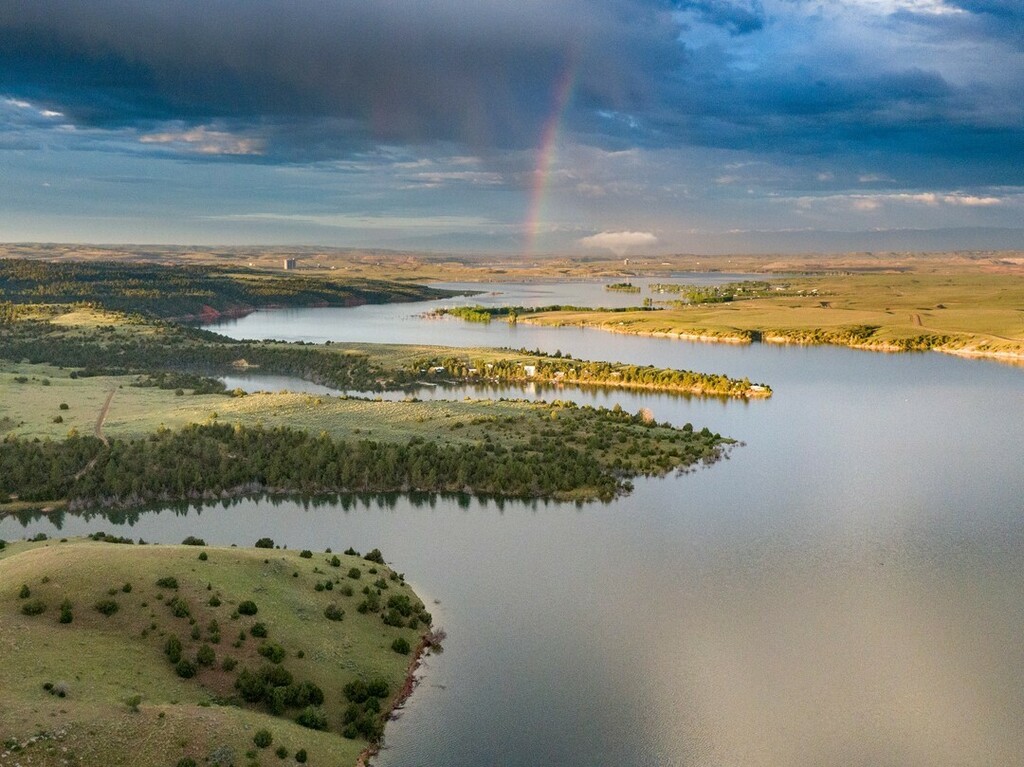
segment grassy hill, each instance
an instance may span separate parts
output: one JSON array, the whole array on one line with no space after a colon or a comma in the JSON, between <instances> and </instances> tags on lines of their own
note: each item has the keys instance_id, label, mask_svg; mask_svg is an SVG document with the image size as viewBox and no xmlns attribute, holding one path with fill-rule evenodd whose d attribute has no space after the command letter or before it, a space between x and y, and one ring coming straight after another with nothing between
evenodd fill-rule
<instances>
[{"instance_id":1,"label":"grassy hill","mask_svg":"<svg viewBox=\"0 0 1024 767\"><path fill-rule=\"evenodd\" d=\"M40 765L126 765L249 764L294 764L305 755L308 765L352 765L377 734L407 678L410 661L429 627L423 604L400 576L385 565L356 556L319 553L308 556L285 550L115 544L96 539L13 543L0 550L0 701L0 762ZM272 744L260 748L257 733L269 731ZM375 683L383 697L367 695L366 685Z\"/></svg>"}]
</instances>

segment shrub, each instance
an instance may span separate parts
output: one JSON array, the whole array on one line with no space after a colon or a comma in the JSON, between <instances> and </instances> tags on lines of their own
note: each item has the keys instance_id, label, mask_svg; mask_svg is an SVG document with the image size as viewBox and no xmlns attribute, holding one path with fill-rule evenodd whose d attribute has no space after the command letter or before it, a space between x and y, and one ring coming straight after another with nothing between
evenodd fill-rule
<instances>
[{"instance_id":1,"label":"shrub","mask_svg":"<svg viewBox=\"0 0 1024 767\"><path fill-rule=\"evenodd\" d=\"M273 743L273 737L269 730L265 729L260 729L255 734L253 738L254 744L259 748L267 748Z\"/></svg>"},{"instance_id":2,"label":"shrub","mask_svg":"<svg viewBox=\"0 0 1024 767\"><path fill-rule=\"evenodd\" d=\"M302 550L300 554L300 557L308 559L313 557L312 551L308 550Z\"/></svg>"},{"instance_id":3,"label":"shrub","mask_svg":"<svg viewBox=\"0 0 1024 767\"><path fill-rule=\"evenodd\" d=\"M126 583L121 587L121 591L124 593L131 593L133 589L133 588L131 583Z\"/></svg>"},{"instance_id":4,"label":"shrub","mask_svg":"<svg viewBox=\"0 0 1024 767\"><path fill-rule=\"evenodd\" d=\"M350 597L354 595L354 591L351 585L347 584L341 586L340 590L343 596Z\"/></svg>"},{"instance_id":5,"label":"shrub","mask_svg":"<svg viewBox=\"0 0 1024 767\"><path fill-rule=\"evenodd\" d=\"M327 591L333 590L334 585L332 581L328 580L323 583L325 588Z\"/></svg>"},{"instance_id":6,"label":"shrub","mask_svg":"<svg viewBox=\"0 0 1024 767\"><path fill-rule=\"evenodd\" d=\"M198 560L201 561L207 561L208 559L208 555L206 551L202 552L198 555Z\"/></svg>"},{"instance_id":7,"label":"shrub","mask_svg":"<svg viewBox=\"0 0 1024 767\"><path fill-rule=\"evenodd\" d=\"M357 679L346 684L343 688L343 693L346 699L352 703L357 704L363 703L369 696L366 683L361 680Z\"/></svg>"},{"instance_id":8,"label":"shrub","mask_svg":"<svg viewBox=\"0 0 1024 767\"><path fill-rule=\"evenodd\" d=\"M405 655L409 654L411 648L409 642L404 638L400 637L395 639L390 648L395 652L399 654Z\"/></svg>"},{"instance_id":9,"label":"shrub","mask_svg":"<svg viewBox=\"0 0 1024 767\"><path fill-rule=\"evenodd\" d=\"M176 636L169 636L165 643L164 651L171 663L176 664L181 660L183 647L180 639Z\"/></svg>"},{"instance_id":10,"label":"shrub","mask_svg":"<svg viewBox=\"0 0 1024 767\"><path fill-rule=\"evenodd\" d=\"M197 762L193 759L189 757L186 757L181 759L177 762L176 767L197 767Z\"/></svg>"},{"instance_id":11,"label":"shrub","mask_svg":"<svg viewBox=\"0 0 1024 767\"><path fill-rule=\"evenodd\" d=\"M314 587L315 591L320 592L322 592L325 588L325 586L323 582L318 581L315 585Z\"/></svg>"},{"instance_id":12,"label":"shrub","mask_svg":"<svg viewBox=\"0 0 1024 767\"><path fill-rule=\"evenodd\" d=\"M229 672L233 671L237 664L237 660L232 657L226 657L222 662L221 667L223 671Z\"/></svg>"},{"instance_id":13,"label":"shrub","mask_svg":"<svg viewBox=\"0 0 1024 767\"><path fill-rule=\"evenodd\" d=\"M316 706L308 706L297 716L296 721L299 724L310 729L317 730L326 730L328 726L327 717L323 710Z\"/></svg>"},{"instance_id":14,"label":"shrub","mask_svg":"<svg viewBox=\"0 0 1024 767\"><path fill-rule=\"evenodd\" d=\"M208 644L204 643L197 652L196 662L200 665L209 667L214 665L216 658L214 649Z\"/></svg>"},{"instance_id":15,"label":"shrub","mask_svg":"<svg viewBox=\"0 0 1024 767\"><path fill-rule=\"evenodd\" d=\"M288 750L285 746L281 745L276 749L275 753L278 758L283 760L283 759L287 758L288 754Z\"/></svg>"},{"instance_id":16,"label":"shrub","mask_svg":"<svg viewBox=\"0 0 1024 767\"><path fill-rule=\"evenodd\" d=\"M60 624L66 624L71 623L73 619L72 608L72 603L66 599L62 603L60 609L61 610L59 620Z\"/></svg>"},{"instance_id":17,"label":"shrub","mask_svg":"<svg viewBox=\"0 0 1024 767\"><path fill-rule=\"evenodd\" d=\"M262 622L258 622L253 624L250 630L250 634L254 637L261 638L266 638L268 634L267 626Z\"/></svg>"},{"instance_id":18,"label":"shrub","mask_svg":"<svg viewBox=\"0 0 1024 767\"><path fill-rule=\"evenodd\" d=\"M352 547L350 547L344 551L345 554L351 556L359 556L359 552Z\"/></svg>"},{"instance_id":19,"label":"shrub","mask_svg":"<svg viewBox=\"0 0 1024 767\"><path fill-rule=\"evenodd\" d=\"M218 596L214 595L210 597L208 602L209 606L214 607L218 607L221 605L221 601Z\"/></svg>"},{"instance_id":20,"label":"shrub","mask_svg":"<svg viewBox=\"0 0 1024 767\"><path fill-rule=\"evenodd\" d=\"M53 417L52 422L56 424L58 424L63 423L64 419L61 415L56 415L58 416Z\"/></svg>"},{"instance_id":21,"label":"shrub","mask_svg":"<svg viewBox=\"0 0 1024 767\"><path fill-rule=\"evenodd\" d=\"M341 563L340 559L337 555L333 555L329 563L333 567L340 567Z\"/></svg>"},{"instance_id":22,"label":"shrub","mask_svg":"<svg viewBox=\"0 0 1024 767\"><path fill-rule=\"evenodd\" d=\"M125 702L131 711L135 713L138 713L140 705L143 699L141 695L136 694L128 698Z\"/></svg>"},{"instance_id":23,"label":"shrub","mask_svg":"<svg viewBox=\"0 0 1024 767\"><path fill-rule=\"evenodd\" d=\"M327 619L333 621L340 621L344 618L345 611L341 609L335 604L331 603L324 609L324 614Z\"/></svg>"},{"instance_id":24,"label":"shrub","mask_svg":"<svg viewBox=\"0 0 1024 767\"><path fill-rule=\"evenodd\" d=\"M295 754L295 761L298 763L303 764L307 762L308 757L307 753L305 749L299 749Z\"/></svg>"},{"instance_id":25,"label":"shrub","mask_svg":"<svg viewBox=\"0 0 1024 767\"><path fill-rule=\"evenodd\" d=\"M31 590L27 584L23 584L20 590L18 595L19 599L28 599L31 595Z\"/></svg>"},{"instance_id":26,"label":"shrub","mask_svg":"<svg viewBox=\"0 0 1024 767\"><path fill-rule=\"evenodd\" d=\"M256 541L255 546L256 548L273 549L275 544L273 540L267 537L263 537Z\"/></svg>"},{"instance_id":27,"label":"shrub","mask_svg":"<svg viewBox=\"0 0 1024 767\"><path fill-rule=\"evenodd\" d=\"M175 670L178 676L182 678L187 679L194 677L198 671L196 664L189 660L182 657L175 666Z\"/></svg>"},{"instance_id":28,"label":"shrub","mask_svg":"<svg viewBox=\"0 0 1024 767\"><path fill-rule=\"evenodd\" d=\"M364 556L364 559L368 561L383 565L385 564L383 556L379 549L375 548Z\"/></svg>"},{"instance_id":29,"label":"shrub","mask_svg":"<svg viewBox=\"0 0 1024 767\"><path fill-rule=\"evenodd\" d=\"M348 577L351 579L361 579L361 573L360 569L356 567L352 567L348 572Z\"/></svg>"},{"instance_id":30,"label":"shrub","mask_svg":"<svg viewBox=\"0 0 1024 767\"><path fill-rule=\"evenodd\" d=\"M406 624L404 617L396 609L388 609L382 617L382 621L386 625L400 628L405 626Z\"/></svg>"},{"instance_id":31,"label":"shrub","mask_svg":"<svg viewBox=\"0 0 1024 767\"><path fill-rule=\"evenodd\" d=\"M254 602L250 600L245 600L239 604L237 610L239 614L249 616L257 614L258 608Z\"/></svg>"},{"instance_id":32,"label":"shrub","mask_svg":"<svg viewBox=\"0 0 1024 767\"><path fill-rule=\"evenodd\" d=\"M263 643L258 649L259 654L276 664L281 663L287 654L284 648L280 645L276 643Z\"/></svg>"},{"instance_id":33,"label":"shrub","mask_svg":"<svg viewBox=\"0 0 1024 767\"><path fill-rule=\"evenodd\" d=\"M409 617L413 611L413 604L408 594L395 594L389 597L387 604L388 608L395 610L404 617Z\"/></svg>"},{"instance_id":34,"label":"shrub","mask_svg":"<svg viewBox=\"0 0 1024 767\"><path fill-rule=\"evenodd\" d=\"M167 603L171 610L174 617L183 618L190 616L190 611L187 603L179 597L176 596Z\"/></svg>"},{"instance_id":35,"label":"shrub","mask_svg":"<svg viewBox=\"0 0 1024 767\"><path fill-rule=\"evenodd\" d=\"M286 691L285 701L289 707L300 708L310 706L319 706L324 702L325 698L323 691L316 684L309 681L302 681L304 682L289 685Z\"/></svg>"},{"instance_id":36,"label":"shrub","mask_svg":"<svg viewBox=\"0 0 1024 767\"><path fill-rule=\"evenodd\" d=\"M178 580L173 576L166 576L156 580L156 585L161 588L178 589Z\"/></svg>"},{"instance_id":37,"label":"shrub","mask_svg":"<svg viewBox=\"0 0 1024 767\"><path fill-rule=\"evenodd\" d=\"M105 616L109 617L119 611L119 605L114 599L104 599L95 603L94 609Z\"/></svg>"},{"instance_id":38,"label":"shrub","mask_svg":"<svg viewBox=\"0 0 1024 767\"><path fill-rule=\"evenodd\" d=\"M271 708L273 704L272 698L276 695L275 690L282 687L280 703L284 703L286 688L293 684L293 676L282 666L265 664L256 673L243 668L235 682L235 687L240 693L244 700L251 703L265 702Z\"/></svg>"},{"instance_id":39,"label":"shrub","mask_svg":"<svg viewBox=\"0 0 1024 767\"><path fill-rule=\"evenodd\" d=\"M387 683L383 678L377 677L367 683L367 692L370 697L382 698L386 698L389 693L389 687Z\"/></svg>"},{"instance_id":40,"label":"shrub","mask_svg":"<svg viewBox=\"0 0 1024 767\"><path fill-rule=\"evenodd\" d=\"M379 612L381 607L380 603L380 599L376 592L368 592L365 599L364 599L357 608L360 613L372 612L374 613Z\"/></svg>"},{"instance_id":41,"label":"shrub","mask_svg":"<svg viewBox=\"0 0 1024 767\"><path fill-rule=\"evenodd\" d=\"M27 616L35 616L43 613L46 609L45 603L40 599L33 599L23 604L21 610L22 613Z\"/></svg>"},{"instance_id":42,"label":"shrub","mask_svg":"<svg viewBox=\"0 0 1024 767\"><path fill-rule=\"evenodd\" d=\"M197 546L206 546L206 543L204 539L195 536L189 535L182 541L182 545Z\"/></svg>"},{"instance_id":43,"label":"shrub","mask_svg":"<svg viewBox=\"0 0 1024 767\"><path fill-rule=\"evenodd\" d=\"M60 403L59 406L59 410L65 411L69 410L69 406L68 403Z\"/></svg>"}]
</instances>

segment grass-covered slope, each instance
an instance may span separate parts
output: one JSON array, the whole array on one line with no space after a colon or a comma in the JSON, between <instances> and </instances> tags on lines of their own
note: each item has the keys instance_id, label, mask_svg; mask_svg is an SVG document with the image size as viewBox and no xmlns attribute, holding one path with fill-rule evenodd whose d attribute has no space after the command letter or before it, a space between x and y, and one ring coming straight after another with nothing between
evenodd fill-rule
<instances>
[{"instance_id":1,"label":"grass-covered slope","mask_svg":"<svg viewBox=\"0 0 1024 767\"><path fill-rule=\"evenodd\" d=\"M582 325L619 333L690 338L739 343L755 341L806 344L833 344L880 351L926 350L1018 361L1024 358L1024 278L1019 274L958 273L942 274L888 273L884 274L848 274L787 278L776 282L782 289L775 295L762 295L746 300L679 306L661 311L560 311L532 314L518 321L549 325Z\"/></svg>"},{"instance_id":2,"label":"grass-covered slope","mask_svg":"<svg viewBox=\"0 0 1024 767\"><path fill-rule=\"evenodd\" d=\"M391 648L398 639L414 650L428 630L429 617L414 592L388 566L353 555L315 554L308 558L285 550L123 545L87 540L66 542L12 543L0 552L0 759L4 764L169 766L213 763L219 754L222 764L292 764L303 748L309 765L352 765L381 729L384 717L404 684L412 656ZM253 740L261 729L270 732L273 744L261 749Z\"/></svg>"}]
</instances>

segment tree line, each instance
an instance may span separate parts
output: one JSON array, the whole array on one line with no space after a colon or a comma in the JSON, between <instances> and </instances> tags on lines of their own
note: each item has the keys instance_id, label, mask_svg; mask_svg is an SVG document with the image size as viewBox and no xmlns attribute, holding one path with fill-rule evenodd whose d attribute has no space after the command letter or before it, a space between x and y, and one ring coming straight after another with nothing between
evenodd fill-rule
<instances>
[{"instance_id":1,"label":"tree line","mask_svg":"<svg viewBox=\"0 0 1024 767\"><path fill-rule=\"evenodd\" d=\"M224 313L242 313L269 306L301 307L314 306L339 306L424 300L443 297L452 293L420 285L359 278L342 280L259 271L254 269L180 265L160 265L113 262L52 262L32 260L0 259L0 301L12 304L64 304L84 302L110 310L158 318L196 319Z\"/></svg>"},{"instance_id":2,"label":"tree line","mask_svg":"<svg viewBox=\"0 0 1024 767\"><path fill-rule=\"evenodd\" d=\"M49 502L68 501L79 507L121 507L146 503L223 497L266 492L310 495L345 492L468 492L509 497L569 497L609 499L629 488L628 477L640 474L658 474L719 458L726 440L709 432L666 428L646 423L641 417L613 411L582 409L564 419L548 419L551 424L528 440L506 445L499 438L478 444L444 445L415 438L403 443L331 438L285 427L269 428L222 424L189 425L179 430L162 429L146 438L107 440L73 434L61 441L6 438L0 443L0 501Z\"/></svg>"}]
</instances>

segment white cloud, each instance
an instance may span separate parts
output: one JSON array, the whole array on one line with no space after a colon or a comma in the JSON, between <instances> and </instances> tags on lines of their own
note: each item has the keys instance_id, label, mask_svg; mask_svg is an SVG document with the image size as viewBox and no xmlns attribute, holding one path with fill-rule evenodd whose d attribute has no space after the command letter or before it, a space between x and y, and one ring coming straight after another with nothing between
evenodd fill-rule
<instances>
[{"instance_id":1,"label":"white cloud","mask_svg":"<svg viewBox=\"0 0 1024 767\"><path fill-rule=\"evenodd\" d=\"M982 197L970 195L955 194L951 194L943 197L944 202L948 204L978 207L1000 205L1004 202L1002 198L988 196Z\"/></svg>"},{"instance_id":2,"label":"white cloud","mask_svg":"<svg viewBox=\"0 0 1024 767\"><path fill-rule=\"evenodd\" d=\"M30 102L20 99L7 97L3 99L3 103L10 107L22 110L30 110L43 117L50 118L56 118L65 116L62 112L52 110L38 107Z\"/></svg>"},{"instance_id":3,"label":"white cloud","mask_svg":"<svg viewBox=\"0 0 1024 767\"><path fill-rule=\"evenodd\" d=\"M171 145L201 154L212 155L260 155L264 149L264 142L259 139L235 136L229 132L214 130L202 126L182 131L172 131L144 134L139 137L140 143Z\"/></svg>"},{"instance_id":4,"label":"white cloud","mask_svg":"<svg viewBox=\"0 0 1024 767\"><path fill-rule=\"evenodd\" d=\"M618 232L603 232L582 238L578 241L580 245L590 248L601 248L610 250L618 255L622 255L630 250L655 245L659 239L652 233L648 232L620 231Z\"/></svg>"},{"instance_id":5,"label":"white cloud","mask_svg":"<svg viewBox=\"0 0 1024 767\"><path fill-rule=\"evenodd\" d=\"M876 210L881 206L881 202L879 200L871 198L859 198L852 201L852 208L857 211L868 212Z\"/></svg>"}]
</instances>

